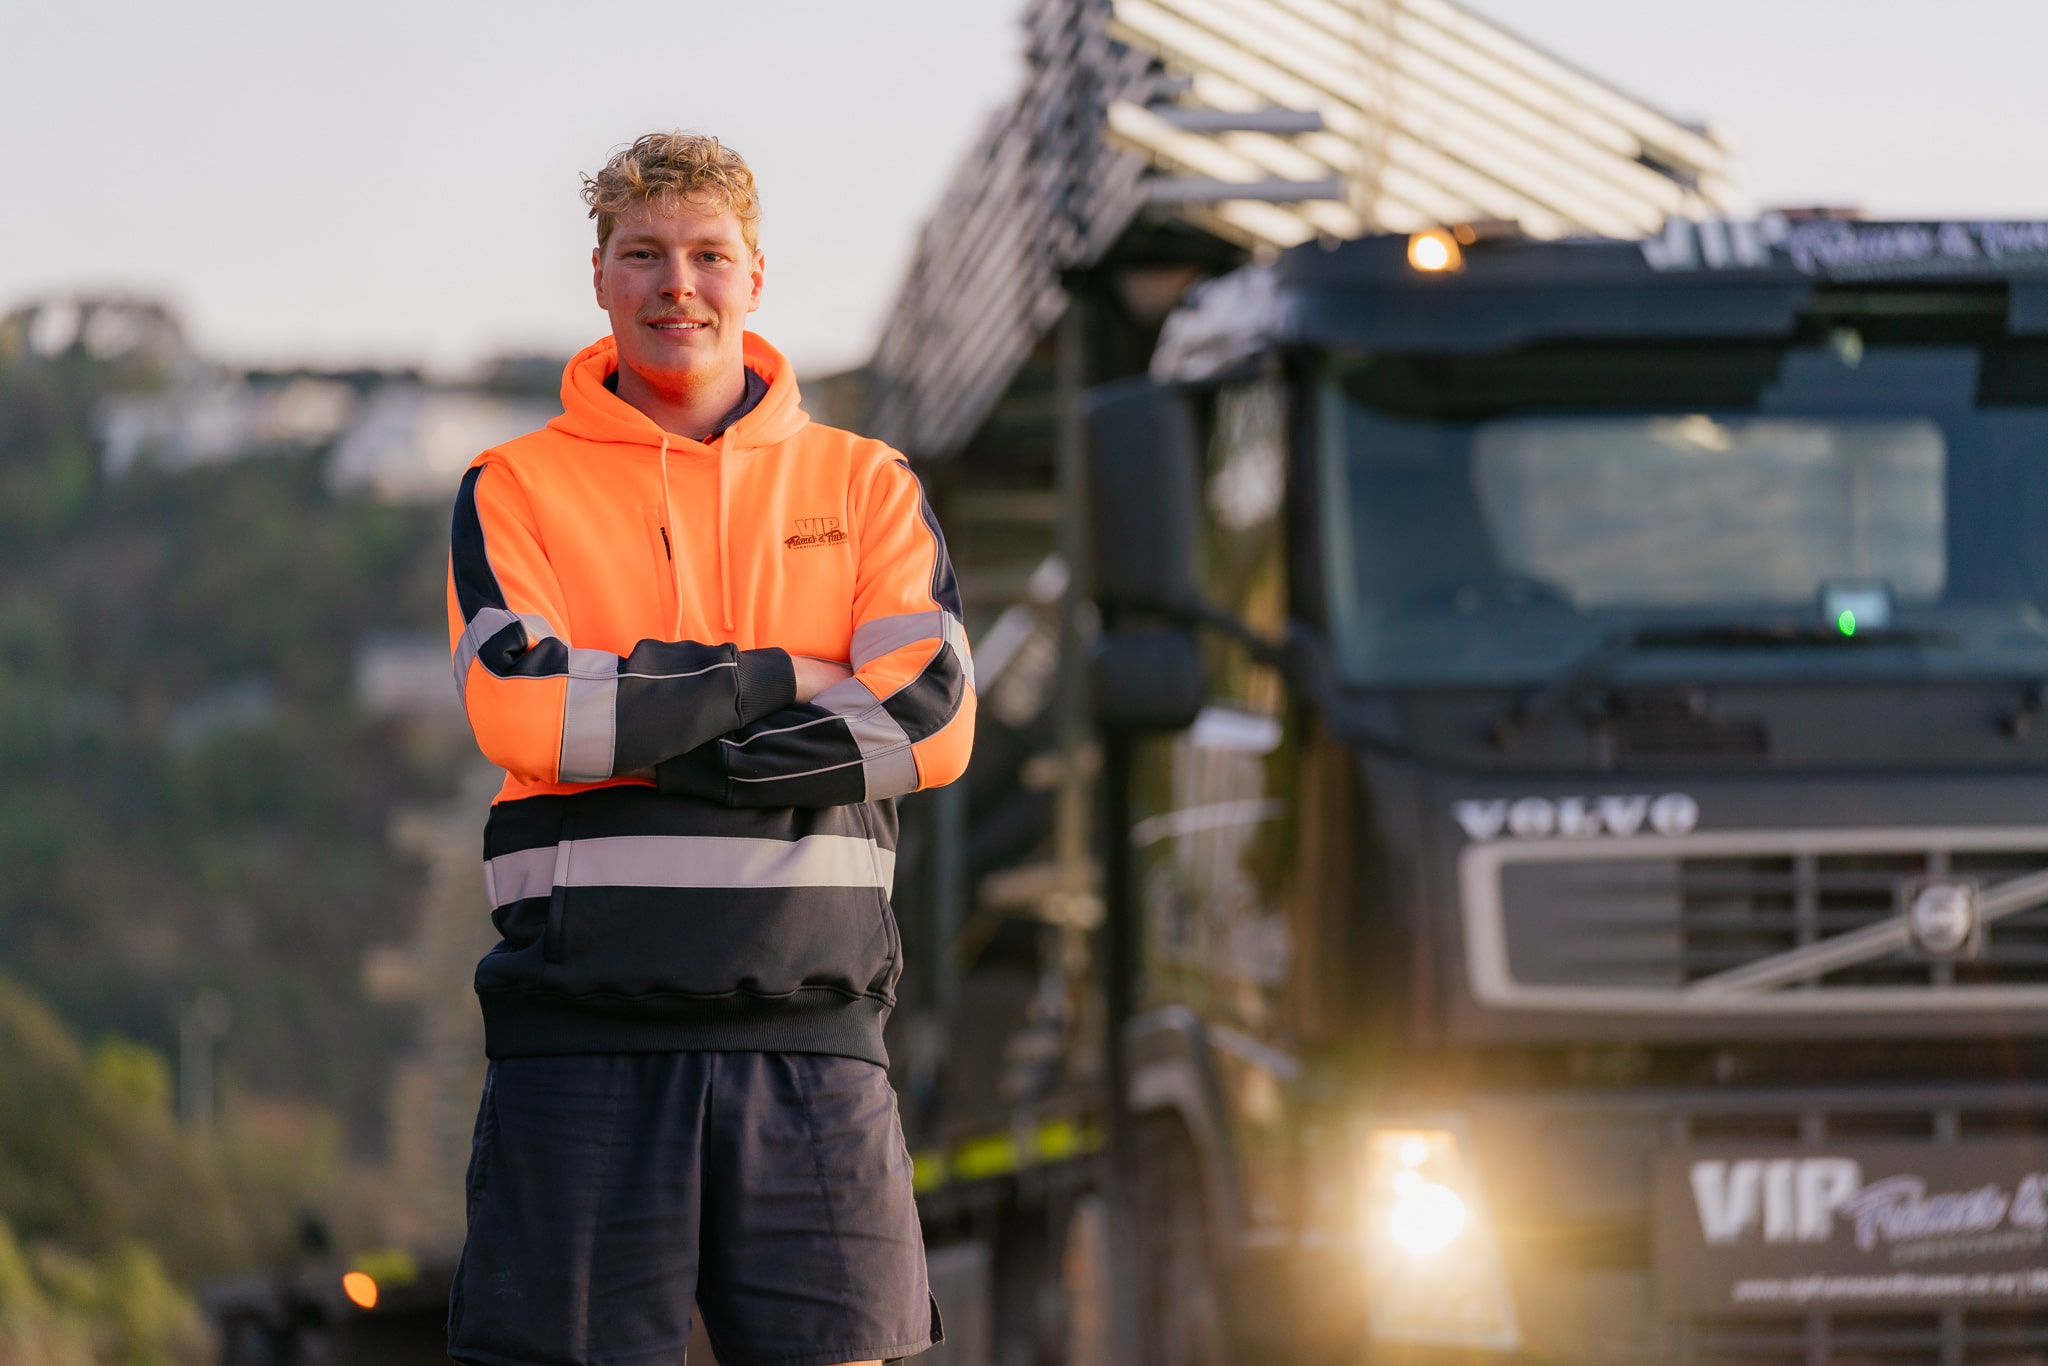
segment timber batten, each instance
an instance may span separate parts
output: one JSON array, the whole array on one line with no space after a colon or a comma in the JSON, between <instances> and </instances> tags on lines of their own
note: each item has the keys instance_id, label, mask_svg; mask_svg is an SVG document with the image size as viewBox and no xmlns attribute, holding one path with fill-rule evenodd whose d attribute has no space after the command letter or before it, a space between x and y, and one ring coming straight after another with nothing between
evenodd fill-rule
<instances>
[{"instance_id":1,"label":"timber batten","mask_svg":"<svg viewBox=\"0 0 2048 1366\"><path fill-rule=\"evenodd\" d=\"M1212 238L1211 262L1232 248L1263 254L1303 242L1470 220L1513 220L1532 236L1645 236L1669 217L1711 217L1731 207L1729 151L1712 137L1601 83L1445 0L1036 0L1025 10L1026 78L1014 102L991 119L928 221L869 368L865 428L923 461L961 455L1067 307L1067 283L1117 257L1141 267L1149 254L1132 229L1149 228L1167 247L1153 262L1185 263L1175 226Z\"/></svg>"}]
</instances>

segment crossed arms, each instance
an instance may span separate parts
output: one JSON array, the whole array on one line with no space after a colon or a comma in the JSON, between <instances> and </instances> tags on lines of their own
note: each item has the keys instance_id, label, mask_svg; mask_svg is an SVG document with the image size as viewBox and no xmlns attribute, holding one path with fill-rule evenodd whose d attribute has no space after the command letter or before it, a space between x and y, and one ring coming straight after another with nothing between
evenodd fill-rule
<instances>
[{"instance_id":1,"label":"crossed arms","mask_svg":"<svg viewBox=\"0 0 2048 1366\"><path fill-rule=\"evenodd\" d=\"M642 639L626 656L576 646L552 624L567 619L563 592L536 534L524 493L508 472L487 462L468 471L458 494L452 527L449 596L456 680L483 754L515 776L546 783L592 782L652 772L661 791L745 806L824 806L884 798L951 781L966 767L975 710L972 670L956 585L941 535L912 473L898 458L876 472L861 512L849 674L800 702L795 663L782 649ZM826 668L811 662L806 675L825 675Z\"/></svg>"}]
</instances>

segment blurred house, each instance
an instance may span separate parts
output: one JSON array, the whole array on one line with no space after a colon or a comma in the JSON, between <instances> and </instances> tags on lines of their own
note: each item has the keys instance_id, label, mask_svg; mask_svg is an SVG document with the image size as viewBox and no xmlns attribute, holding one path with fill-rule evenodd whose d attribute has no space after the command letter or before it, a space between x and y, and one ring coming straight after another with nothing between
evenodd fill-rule
<instances>
[{"instance_id":1,"label":"blurred house","mask_svg":"<svg viewBox=\"0 0 2048 1366\"><path fill-rule=\"evenodd\" d=\"M143 462L172 471L222 463L254 455L305 450L331 441L349 425L361 401L350 384L304 376L277 382L255 382L244 376L216 374L160 392L113 395L102 401L96 417L104 471L117 478Z\"/></svg>"},{"instance_id":2,"label":"blurred house","mask_svg":"<svg viewBox=\"0 0 2048 1366\"><path fill-rule=\"evenodd\" d=\"M366 639L359 648L355 663L355 694L358 705L368 716L430 722L453 728L466 727L451 672L449 644L445 636L386 631Z\"/></svg>"},{"instance_id":3,"label":"blurred house","mask_svg":"<svg viewBox=\"0 0 2048 1366\"><path fill-rule=\"evenodd\" d=\"M77 293L30 300L0 317L0 366L83 354L101 367L111 392L99 402L94 420L104 471L116 478L144 461L175 470L237 459L252 454L304 449L330 441L348 425L357 405L357 391L347 383L306 375L268 377L239 374L205 360L190 348L175 314L161 301Z\"/></svg>"},{"instance_id":4,"label":"blurred house","mask_svg":"<svg viewBox=\"0 0 2048 1366\"><path fill-rule=\"evenodd\" d=\"M327 463L328 486L339 494L365 494L386 502L447 502L469 461L486 448L540 427L559 410L558 405L528 397L428 385L410 377L341 380L303 376L277 381L217 374L162 391L115 395L102 402L97 417L104 470L116 478L143 462L171 471L271 454L286 454L335 443Z\"/></svg>"},{"instance_id":5,"label":"blurred house","mask_svg":"<svg viewBox=\"0 0 2048 1366\"><path fill-rule=\"evenodd\" d=\"M0 317L0 366L31 357L53 359L78 347L99 362L122 362L162 377L177 377L196 364L175 315L159 301L116 295L71 294L28 300Z\"/></svg>"},{"instance_id":6,"label":"blurred house","mask_svg":"<svg viewBox=\"0 0 2048 1366\"><path fill-rule=\"evenodd\" d=\"M553 401L472 390L436 388L416 383L393 383L376 388L369 396L360 415L335 447L326 470L330 488L342 493L364 493L388 502L449 503L466 466L483 450L541 427L561 410Z\"/></svg>"},{"instance_id":7,"label":"blurred house","mask_svg":"<svg viewBox=\"0 0 2048 1366\"><path fill-rule=\"evenodd\" d=\"M96 296L60 296L28 302L0 318L0 364L55 357L82 349L96 360L121 362L124 382L99 402L93 416L103 472L113 479L142 466L177 471L257 457L290 455L330 447L325 470L331 491L393 503L447 503L466 465L482 450L540 427L561 409L553 397L562 366L555 357L503 356L484 368L474 385L431 385L412 372L239 372L205 360L188 347L174 313L158 302Z\"/></svg>"}]
</instances>

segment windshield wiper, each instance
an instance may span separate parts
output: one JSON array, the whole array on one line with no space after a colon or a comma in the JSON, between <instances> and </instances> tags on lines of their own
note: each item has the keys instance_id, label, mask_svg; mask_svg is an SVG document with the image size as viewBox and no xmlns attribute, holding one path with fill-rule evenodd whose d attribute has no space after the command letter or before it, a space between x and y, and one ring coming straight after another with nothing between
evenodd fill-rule
<instances>
[{"instance_id":1,"label":"windshield wiper","mask_svg":"<svg viewBox=\"0 0 2048 1366\"><path fill-rule=\"evenodd\" d=\"M1698 648L1778 648L1803 645L1851 648L1885 645L1940 643L1949 639L1946 633L1892 628L1865 628L1847 636L1828 623L1791 620L1765 623L1735 622L1690 626L1631 627L1612 632L1565 667L1553 680L1527 693L1492 727L1488 737L1495 748L1506 748L1536 723L1546 718L1590 686L1602 683L1625 657L1644 650Z\"/></svg>"}]
</instances>

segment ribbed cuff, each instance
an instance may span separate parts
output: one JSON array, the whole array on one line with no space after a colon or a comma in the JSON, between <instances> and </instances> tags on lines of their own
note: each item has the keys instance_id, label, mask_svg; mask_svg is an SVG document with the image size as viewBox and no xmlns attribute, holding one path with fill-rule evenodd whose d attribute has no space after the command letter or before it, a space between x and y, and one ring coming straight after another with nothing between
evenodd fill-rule
<instances>
[{"instance_id":1,"label":"ribbed cuff","mask_svg":"<svg viewBox=\"0 0 2048 1366\"><path fill-rule=\"evenodd\" d=\"M797 699L793 660L785 650L771 647L738 651L738 701L739 725L743 726L794 704Z\"/></svg>"},{"instance_id":2,"label":"ribbed cuff","mask_svg":"<svg viewBox=\"0 0 2048 1366\"><path fill-rule=\"evenodd\" d=\"M656 783L658 791L665 795L694 797L719 802L727 800L727 778L719 741L715 740L656 765Z\"/></svg>"}]
</instances>

